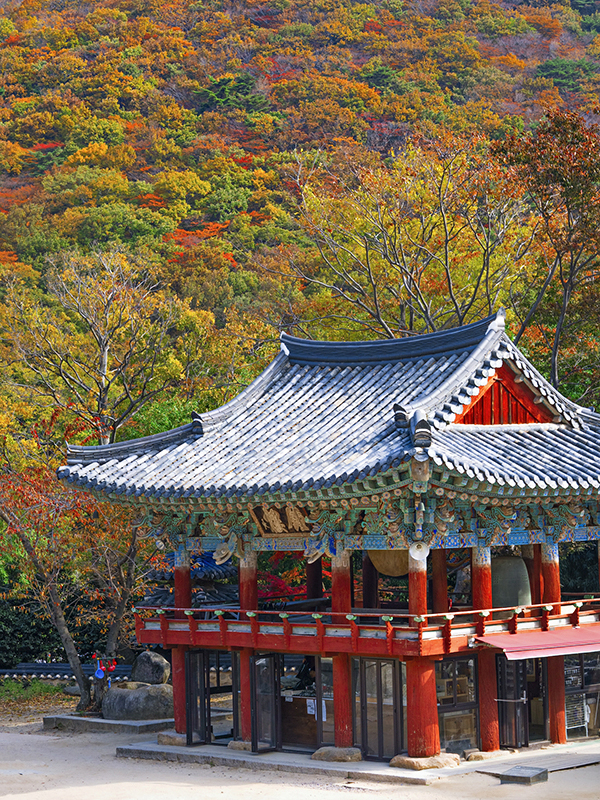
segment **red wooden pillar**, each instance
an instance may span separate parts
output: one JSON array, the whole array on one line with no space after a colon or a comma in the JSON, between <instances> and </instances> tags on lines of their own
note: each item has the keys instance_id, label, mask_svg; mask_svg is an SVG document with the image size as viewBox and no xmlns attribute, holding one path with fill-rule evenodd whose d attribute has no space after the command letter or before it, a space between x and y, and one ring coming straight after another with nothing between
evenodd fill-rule
<instances>
[{"instance_id":1,"label":"red wooden pillar","mask_svg":"<svg viewBox=\"0 0 600 800\"><path fill-rule=\"evenodd\" d=\"M309 599L320 598L323 596L322 577L322 559L320 558L313 562L306 564L306 597Z\"/></svg>"},{"instance_id":2,"label":"red wooden pillar","mask_svg":"<svg viewBox=\"0 0 600 800\"><path fill-rule=\"evenodd\" d=\"M416 658L406 662L407 714L407 743L408 755L412 757L426 757L437 755L440 751L440 743L435 674L435 662L429 659L421 658Z\"/></svg>"},{"instance_id":3,"label":"red wooden pillar","mask_svg":"<svg viewBox=\"0 0 600 800\"><path fill-rule=\"evenodd\" d=\"M472 547L472 557L471 561L472 567L472 601L473 609L492 609L492 586L491 563L491 549L488 547Z\"/></svg>"},{"instance_id":4,"label":"red wooden pillar","mask_svg":"<svg viewBox=\"0 0 600 800\"><path fill-rule=\"evenodd\" d=\"M185 680L185 661L186 647L180 646L176 646L171 649L171 665L173 692L173 697L175 728L177 733L186 733L186 703Z\"/></svg>"},{"instance_id":5,"label":"red wooden pillar","mask_svg":"<svg viewBox=\"0 0 600 800\"><path fill-rule=\"evenodd\" d=\"M174 568L174 607L181 610L175 612L176 618L186 618L182 610L191 608L192 603L191 580L191 576L189 560L186 559L185 563L176 564Z\"/></svg>"},{"instance_id":6,"label":"red wooden pillar","mask_svg":"<svg viewBox=\"0 0 600 800\"><path fill-rule=\"evenodd\" d=\"M478 654L478 677L481 749L485 751L499 750L499 726L497 694L496 657L493 651L480 650ZM473 609L488 610L493 607L492 598L491 551L489 547L473 547L471 560L472 568L472 599Z\"/></svg>"},{"instance_id":7,"label":"red wooden pillar","mask_svg":"<svg viewBox=\"0 0 600 800\"><path fill-rule=\"evenodd\" d=\"M541 547L541 563L543 579L543 597L542 602L547 603L560 604L561 596L558 544L543 544ZM560 605L555 608L555 613L560 613Z\"/></svg>"},{"instance_id":8,"label":"red wooden pillar","mask_svg":"<svg viewBox=\"0 0 600 800\"><path fill-rule=\"evenodd\" d=\"M253 653L252 649L245 648L239 651L240 687L240 732L242 740L246 742L250 742L252 737L251 694L251 657Z\"/></svg>"},{"instance_id":9,"label":"red wooden pillar","mask_svg":"<svg viewBox=\"0 0 600 800\"><path fill-rule=\"evenodd\" d=\"M439 728L435 674L435 661L423 658L415 658L406 662L407 698L407 745L409 757L426 757L438 754L440 750ZM418 560L409 555L409 615L419 616L427 614L427 559Z\"/></svg>"},{"instance_id":10,"label":"red wooden pillar","mask_svg":"<svg viewBox=\"0 0 600 800\"><path fill-rule=\"evenodd\" d=\"M336 747L352 747L354 743L353 730L351 658L347 653L335 654L332 659L333 675L333 682L334 728L334 741Z\"/></svg>"},{"instance_id":11,"label":"red wooden pillar","mask_svg":"<svg viewBox=\"0 0 600 800\"><path fill-rule=\"evenodd\" d=\"M173 694L175 729L178 733L186 733L186 702L185 679L185 654L188 647L182 646L176 646L171 649L171 663ZM176 618L185 618L184 610L192 607L191 579L189 557L185 551L175 553L174 576L174 602Z\"/></svg>"},{"instance_id":12,"label":"red wooden pillar","mask_svg":"<svg viewBox=\"0 0 600 800\"><path fill-rule=\"evenodd\" d=\"M363 608L370 608L375 609L379 607L378 586L378 582L379 574L372 562L367 551L363 552L362 568L363 590Z\"/></svg>"},{"instance_id":13,"label":"red wooden pillar","mask_svg":"<svg viewBox=\"0 0 600 800\"><path fill-rule=\"evenodd\" d=\"M565 695L564 656L547 657L548 704L549 708L550 740L554 743L566 743ZM558 545L554 544L542 544L541 549L541 560L543 579L543 602L555 604L554 613L560 613L560 604L561 596Z\"/></svg>"},{"instance_id":14,"label":"red wooden pillar","mask_svg":"<svg viewBox=\"0 0 600 800\"><path fill-rule=\"evenodd\" d=\"M482 751L494 751L499 749L499 725L497 693L496 651L484 649L478 651L478 686L481 747Z\"/></svg>"},{"instance_id":15,"label":"red wooden pillar","mask_svg":"<svg viewBox=\"0 0 600 800\"><path fill-rule=\"evenodd\" d=\"M427 559L418 560L413 558L409 553L409 616L427 615Z\"/></svg>"},{"instance_id":16,"label":"red wooden pillar","mask_svg":"<svg viewBox=\"0 0 600 800\"><path fill-rule=\"evenodd\" d=\"M432 567L432 609L434 613L446 613L448 610L448 590L446 550L441 548L432 550L430 555Z\"/></svg>"},{"instance_id":17,"label":"red wooden pillar","mask_svg":"<svg viewBox=\"0 0 600 800\"><path fill-rule=\"evenodd\" d=\"M239 567L239 597L240 609L248 611L257 610L258 604L257 573L257 552L247 552L240 560ZM252 649L244 648L239 652L240 666L240 733L243 741L251 742L251 683L250 674L251 666L250 659L253 653Z\"/></svg>"},{"instance_id":18,"label":"red wooden pillar","mask_svg":"<svg viewBox=\"0 0 600 800\"><path fill-rule=\"evenodd\" d=\"M537 604L541 604L543 601L544 585L544 581L542 567L542 548L541 544L535 544L533 547L534 569L534 574L536 577L535 596L537 597Z\"/></svg>"},{"instance_id":19,"label":"red wooden pillar","mask_svg":"<svg viewBox=\"0 0 600 800\"><path fill-rule=\"evenodd\" d=\"M553 656L547 658L548 704L549 708L550 736L551 743L561 744L567 742L566 732L564 656Z\"/></svg>"},{"instance_id":20,"label":"red wooden pillar","mask_svg":"<svg viewBox=\"0 0 600 800\"><path fill-rule=\"evenodd\" d=\"M258 604L257 575L257 553L251 551L240 559L239 570L239 597L240 609L253 611L257 610Z\"/></svg>"},{"instance_id":21,"label":"red wooden pillar","mask_svg":"<svg viewBox=\"0 0 600 800\"><path fill-rule=\"evenodd\" d=\"M528 573L531 595L531 601L532 605L539 605L542 603L541 582L541 545L525 545L521 547L522 555L525 561Z\"/></svg>"},{"instance_id":22,"label":"red wooden pillar","mask_svg":"<svg viewBox=\"0 0 600 800\"><path fill-rule=\"evenodd\" d=\"M331 563L332 586L331 591L331 607L332 613L343 613L345 617L339 617L337 621L347 623L345 615L351 613L351 587L350 554L348 550L342 550L337 556L332 556Z\"/></svg>"},{"instance_id":23,"label":"red wooden pillar","mask_svg":"<svg viewBox=\"0 0 600 800\"><path fill-rule=\"evenodd\" d=\"M337 654L332 657L334 692L334 722L335 730L334 735L335 745L339 747L351 747L353 743L353 734L351 692L351 662L348 654ZM350 553L346 549L331 558L332 590L332 611L340 614L338 621L348 624L345 615L351 613L351 584Z\"/></svg>"}]
</instances>

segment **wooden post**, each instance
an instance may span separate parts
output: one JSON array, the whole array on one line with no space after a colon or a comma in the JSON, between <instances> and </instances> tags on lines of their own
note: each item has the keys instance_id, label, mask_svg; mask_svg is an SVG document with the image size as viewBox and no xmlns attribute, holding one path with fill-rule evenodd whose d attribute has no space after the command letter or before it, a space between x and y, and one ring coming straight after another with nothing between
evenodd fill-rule
<instances>
[{"instance_id":1,"label":"wooden post","mask_svg":"<svg viewBox=\"0 0 600 800\"><path fill-rule=\"evenodd\" d=\"M553 656L547 658L548 703L550 730L550 740L554 743L566 743L565 694L564 656ZM542 544L541 549L541 560L543 579L543 603L554 603L554 613L560 613L560 604L561 596L558 545L554 544Z\"/></svg>"},{"instance_id":2,"label":"wooden post","mask_svg":"<svg viewBox=\"0 0 600 800\"><path fill-rule=\"evenodd\" d=\"M492 608L492 586L491 563L491 547L472 547L472 601L473 609L478 609L483 610Z\"/></svg>"},{"instance_id":3,"label":"wooden post","mask_svg":"<svg viewBox=\"0 0 600 800\"><path fill-rule=\"evenodd\" d=\"M175 612L176 618L185 618L185 614L183 613L183 609L190 609L192 605L191 576L189 560L187 562L176 564L174 568L174 607L181 610Z\"/></svg>"},{"instance_id":4,"label":"wooden post","mask_svg":"<svg viewBox=\"0 0 600 800\"><path fill-rule=\"evenodd\" d=\"M560 579L558 544L542 544L541 549L541 563L543 579L543 603L551 603L556 604L554 613L560 613L560 602L561 598Z\"/></svg>"},{"instance_id":5,"label":"wooden post","mask_svg":"<svg viewBox=\"0 0 600 800\"><path fill-rule=\"evenodd\" d=\"M542 567L542 548L541 544L533 544L534 572L536 585L535 586L535 595L537 598L537 604L541 604L544 592L544 581ZM532 603L533 601L533 593L532 595Z\"/></svg>"},{"instance_id":6,"label":"wooden post","mask_svg":"<svg viewBox=\"0 0 600 800\"><path fill-rule=\"evenodd\" d=\"M598 540L597 545L598 568L599 576L599 583L600 581L600 540Z\"/></svg>"},{"instance_id":7,"label":"wooden post","mask_svg":"<svg viewBox=\"0 0 600 800\"><path fill-rule=\"evenodd\" d=\"M494 751L499 749L499 725L497 692L496 653L492 650L480 649L477 657L478 665L478 681L481 748L484 751Z\"/></svg>"},{"instance_id":8,"label":"wooden post","mask_svg":"<svg viewBox=\"0 0 600 800\"><path fill-rule=\"evenodd\" d=\"M334 741L336 747L352 747L354 743L353 730L351 659L347 653L337 654L332 656L333 678L334 729Z\"/></svg>"},{"instance_id":9,"label":"wooden post","mask_svg":"<svg viewBox=\"0 0 600 800\"><path fill-rule=\"evenodd\" d=\"M378 582L379 574L372 562L367 551L363 551L362 569L363 589L363 608L368 608L375 609L379 607L378 586Z\"/></svg>"},{"instance_id":10,"label":"wooden post","mask_svg":"<svg viewBox=\"0 0 600 800\"><path fill-rule=\"evenodd\" d=\"M257 610L258 604L257 575L257 552L249 551L244 557L240 559L239 568L239 597L240 609L252 611Z\"/></svg>"},{"instance_id":11,"label":"wooden post","mask_svg":"<svg viewBox=\"0 0 600 800\"><path fill-rule=\"evenodd\" d=\"M532 605L537 605L541 604L541 582L540 578L541 566L541 554L540 545L523 545L521 548L521 553L527 568L531 594L531 601Z\"/></svg>"},{"instance_id":12,"label":"wooden post","mask_svg":"<svg viewBox=\"0 0 600 800\"><path fill-rule=\"evenodd\" d=\"M321 598L323 596L322 577L322 557L313 562L306 564L306 595L307 599Z\"/></svg>"},{"instance_id":13,"label":"wooden post","mask_svg":"<svg viewBox=\"0 0 600 800\"><path fill-rule=\"evenodd\" d=\"M564 662L564 656L553 656L547 658L548 705L550 729L550 739L552 743L561 744L566 743L565 687Z\"/></svg>"},{"instance_id":14,"label":"wooden post","mask_svg":"<svg viewBox=\"0 0 600 800\"><path fill-rule=\"evenodd\" d=\"M434 613L446 613L448 610L448 591L447 568L446 551L442 548L431 550L432 578L432 609Z\"/></svg>"},{"instance_id":15,"label":"wooden post","mask_svg":"<svg viewBox=\"0 0 600 800\"><path fill-rule=\"evenodd\" d=\"M171 664L175 727L177 733L186 733L186 695L185 672L185 654L188 647L182 646L176 646L171 649ZM176 618L185 618L184 609L189 609L192 605L191 578L189 555L183 546L179 551L174 553L174 602Z\"/></svg>"},{"instance_id":16,"label":"wooden post","mask_svg":"<svg viewBox=\"0 0 600 800\"><path fill-rule=\"evenodd\" d=\"M483 650L478 651L478 676L481 750L486 751L499 750L499 728L498 705L496 701L497 693L496 658L495 652ZM488 610L492 608L491 549L487 547L473 547L471 560L472 566L472 597L473 609Z\"/></svg>"},{"instance_id":17,"label":"wooden post","mask_svg":"<svg viewBox=\"0 0 600 800\"><path fill-rule=\"evenodd\" d=\"M252 649L244 648L239 651L240 713L240 732L242 740L246 742L250 742L252 738L251 694L251 657L253 653Z\"/></svg>"},{"instance_id":18,"label":"wooden post","mask_svg":"<svg viewBox=\"0 0 600 800\"><path fill-rule=\"evenodd\" d=\"M427 615L427 559L419 560L415 559L409 553L409 616Z\"/></svg>"},{"instance_id":19,"label":"wooden post","mask_svg":"<svg viewBox=\"0 0 600 800\"><path fill-rule=\"evenodd\" d=\"M409 615L422 615L427 614L427 559L420 560L414 559L409 553Z\"/></svg>"},{"instance_id":20,"label":"wooden post","mask_svg":"<svg viewBox=\"0 0 600 800\"><path fill-rule=\"evenodd\" d=\"M345 615L335 621L347 624L345 616L351 612L351 585L350 562L350 553L346 550L342 550L336 556L332 556L331 561L332 588L331 591L331 605L332 613L339 613Z\"/></svg>"},{"instance_id":21,"label":"wooden post","mask_svg":"<svg viewBox=\"0 0 600 800\"><path fill-rule=\"evenodd\" d=\"M185 659L186 647L180 646L176 646L171 649L171 667L173 691L174 719L174 724L176 732L182 734L186 733L186 696L185 673Z\"/></svg>"},{"instance_id":22,"label":"wooden post","mask_svg":"<svg viewBox=\"0 0 600 800\"><path fill-rule=\"evenodd\" d=\"M435 674L435 662L429 659L421 658L416 658L406 661L407 715L407 743L408 755L412 757L427 757L439 754L440 750L440 743Z\"/></svg>"}]
</instances>

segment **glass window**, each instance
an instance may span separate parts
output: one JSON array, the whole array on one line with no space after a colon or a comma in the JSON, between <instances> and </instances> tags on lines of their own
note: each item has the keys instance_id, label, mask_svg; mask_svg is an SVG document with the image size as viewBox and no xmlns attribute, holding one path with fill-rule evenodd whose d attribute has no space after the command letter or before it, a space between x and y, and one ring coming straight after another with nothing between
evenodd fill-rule
<instances>
[{"instance_id":1,"label":"glass window","mask_svg":"<svg viewBox=\"0 0 600 800\"><path fill-rule=\"evenodd\" d=\"M580 688L582 684L581 661L581 657L578 653L577 655L566 655L564 658L565 684L566 690L571 689Z\"/></svg>"},{"instance_id":2,"label":"glass window","mask_svg":"<svg viewBox=\"0 0 600 800\"><path fill-rule=\"evenodd\" d=\"M477 746L478 737L477 732L477 709L468 710L454 711L444 713L440 715L440 732L441 748L447 751L462 754L463 751Z\"/></svg>"},{"instance_id":3,"label":"glass window","mask_svg":"<svg viewBox=\"0 0 600 800\"><path fill-rule=\"evenodd\" d=\"M574 738L587 735L592 736L598 735L600 731L600 653L594 653L571 655L565 656L564 661L565 666L566 718L567 738Z\"/></svg>"},{"instance_id":4,"label":"glass window","mask_svg":"<svg viewBox=\"0 0 600 800\"><path fill-rule=\"evenodd\" d=\"M332 659L322 657L320 662L321 698L322 744L333 745L335 733L334 718L333 691L333 663Z\"/></svg>"},{"instance_id":5,"label":"glass window","mask_svg":"<svg viewBox=\"0 0 600 800\"><path fill-rule=\"evenodd\" d=\"M584 686L586 687L596 686L600 686L600 653L582 654L583 666Z\"/></svg>"},{"instance_id":6,"label":"glass window","mask_svg":"<svg viewBox=\"0 0 600 800\"><path fill-rule=\"evenodd\" d=\"M472 703L476 702L475 691L475 660L472 658L465 660L461 659L456 661L456 669L457 675L456 679L457 693L457 704L466 703Z\"/></svg>"},{"instance_id":7,"label":"glass window","mask_svg":"<svg viewBox=\"0 0 600 800\"><path fill-rule=\"evenodd\" d=\"M476 657L447 659L436 663L436 683L440 728L441 747L449 752L461 753L466 749L478 746L478 718L476 672Z\"/></svg>"},{"instance_id":8,"label":"glass window","mask_svg":"<svg viewBox=\"0 0 600 800\"><path fill-rule=\"evenodd\" d=\"M438 704L443 705L455 705L454 687L455 679L455 661L443 661L436 664L436 687Z\"/></svg>"}]
</instances>

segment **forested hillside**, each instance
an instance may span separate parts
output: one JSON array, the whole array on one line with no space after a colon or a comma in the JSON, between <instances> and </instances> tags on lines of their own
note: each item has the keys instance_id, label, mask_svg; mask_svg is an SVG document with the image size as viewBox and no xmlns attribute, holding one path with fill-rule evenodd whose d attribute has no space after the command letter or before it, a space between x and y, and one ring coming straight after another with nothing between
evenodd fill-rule
<instances>
[{"instance_id":1,"label":"forested hillside","mask_svg":"<svg viewBox=\"0 0 600 800\"><path fill-rule=\"evenodd\" d=\"M217 406L247 385L276 352L279 331L327 339L399 337L467 323L506 306L510 331L553 384L587 406L600 400L598 256L600 249L600 132L597 126L600 79L600 15L593 0L496 4L483 0L285 0L240 2L7 0L0 11L0 411L2 551L0 583L38 598L59 633L69 659L78 666L72 623L87 613L96 619L108 653L114 651L147 561L157 555L136 519L57 483L53 469L64 459L63 440L95 444L148 434L187 422L192 412Z\"/></svg>"},{"instance_id":2,"label":"forested hillside","mask_svg":"<svg viewBox=\"0 0 600 800\"><path fill-rule=\"evenodd\" d=\"M532 201L526 173L498 150L508 138L536 130L547 109L572 109L582 136L591 136L600 83L600 16L591 0L527 5L466 0L350 2L338 0L222 3L137 0L107 3L26 0L6 4L0 23L0 230L11 353L20 348L22 362L34 349L26 320L36 305L64 310L57 283L72 255L123 248L134 257L136 277L174 307L180 329L164 349L163 383L187 398L215 390L206 402L213 404L245 383L264 363L279 330L331 338L397 335L470 321L502 303L509 308L509 319L546 372L575 398L596 395L594 358L573 349L583 338L596 352L597 336L587 326L595 309L594 258L577 265L562 323L564 251L580 247L568 229L557 244L557 225L580 223L563 217L570 176L562 180L548 159L560 165L586 155L587 145L567 157L561 150L573 143L566 132L553 155L531 143L529 176L547 167L558 187L550 220L541 195ZM71 310L58 326L61 337L81 332ZM565 370L551 356L557 323ZM402 239L383 253L373 243L392 236ZM193 327L196 342L182 353L182 337ZM389 220L369 216L384 203ZM545 297L528 318L541 286ZM553 140L565 119L556 119Z\"/></svg>"}]
</instances>

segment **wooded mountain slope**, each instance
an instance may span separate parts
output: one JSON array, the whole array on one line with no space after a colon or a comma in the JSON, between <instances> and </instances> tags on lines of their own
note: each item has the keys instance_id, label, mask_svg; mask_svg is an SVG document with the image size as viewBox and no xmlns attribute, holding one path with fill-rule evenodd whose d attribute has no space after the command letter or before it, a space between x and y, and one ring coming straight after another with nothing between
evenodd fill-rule
<instances>
[{"instance_id":1,"label":"wooded mountain slope","mask_svg":"<svg viewBox=\"0 0 600 800\"><path fill-rule=\"evenodd\" d=\"M216 351L194 374L204 390L218 387L210 405L243 384L265 363L278 330L328 337L396 335L469 321L502 303L515 311L508 316L517 332L549 271L548 240L532 250L530 239L539 230L528 206L514 207L496 230L489 220L498 217L498 202L481 223L481 182L494 187L495 196L523 198L524 182L507 185L486 171L494 159L488 147L537 126L547 108L569 108L593 121L600 84L600 14L591 0L525 5L471 0L380 0L370 3L336 0L282 0L263 2L120 0L108 3L25 0L6 4L0 22L0 248L7 286L16 282L45 307L57 305L48 285L48 258L60 261L61 254L122 247L141 258L158 286L193 311L210 315L195 319ZM408 234L419 239L419 291L436 299L425 314L408 307L387 275L384 295L394 321L352 303L364 288L360 275L357 290L345 264L338 274L323 254L329 247L316 223L358 186L368 192L364 171L428 197L427 217L440 187L454 191L454 263L461 265L449 288L438 252L449 231L440 232L439 218ZM524 336L551 374L550 353L563 291L554 273L544 300ZM590 395L593 367L576 359L576 380L565 388L574 396ZM580 318L589 324L595 272L588 262ZM488 259L485 294L470 301L464 291L481 281L484 258ZM330 225L357 230L358 205ZM475 202L467 225L460 191ZM454 291L463 296L448 312L441 301ZM424 241L436 253L437 272L423 254ZM490 240L483 247L473 230L473 219ZM13 330L19 323L13 309L6 324ZM586 342L596 348L595 333L585 331ZM567 345L580 341L581 325Z\"/></svg>"}]
</instances>

